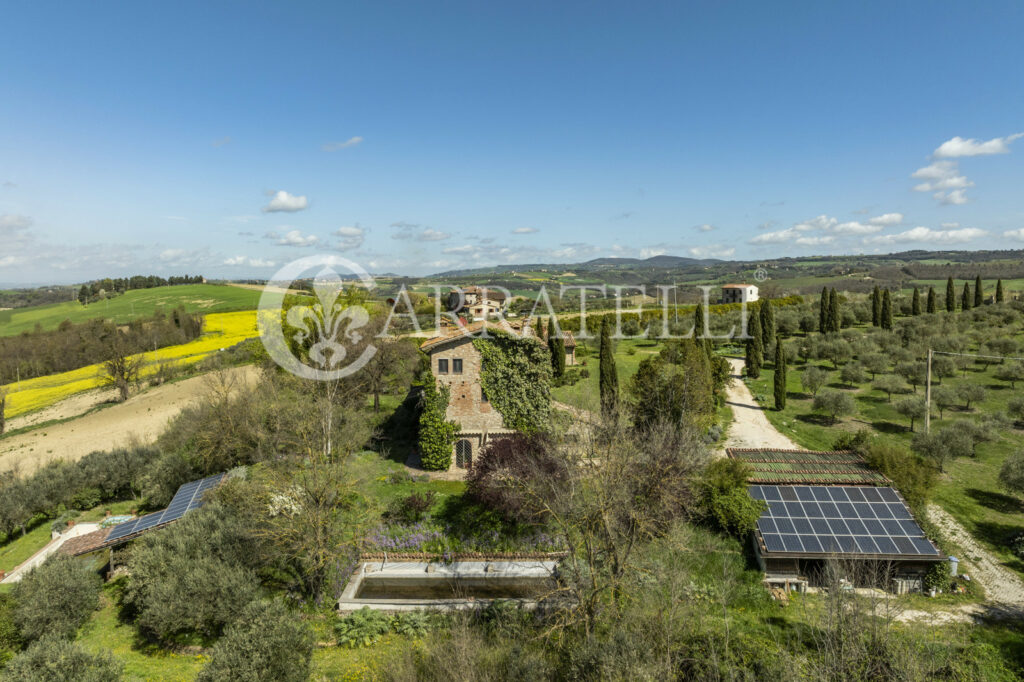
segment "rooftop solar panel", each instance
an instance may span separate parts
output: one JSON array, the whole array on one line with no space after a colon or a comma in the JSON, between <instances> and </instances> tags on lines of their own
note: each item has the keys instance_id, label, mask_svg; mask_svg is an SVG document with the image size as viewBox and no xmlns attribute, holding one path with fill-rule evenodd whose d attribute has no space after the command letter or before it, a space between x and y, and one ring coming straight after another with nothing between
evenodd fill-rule
<instances>
[{"instance_id":1,"label":"rooftop solar panel","mask_svg":"<svg viewBox=\"0 0 1024 682\"><path fill-rule=\"evenodd\" d=\"M201 506L204 494L223 480L225 473L216 475L181 485L166 509L149 514L142 517L113 526L104 541L108 544L181 518L185 513Z\"/></svg>"},{"instance_id":2,"label":"rooftop solar panel","mask_svg":"<svg viewBox=\"0 0 1024 682\"><path fill-rule=\"evenodd\" d=\"M769 552L806 553L839 553L895 555L939 557L940 553L927 538L898 494L891 488L840 486L787 486L756 485L748 487L752 497L766 501L768 506L756 525Z\"/></svg>"}]
</instances>

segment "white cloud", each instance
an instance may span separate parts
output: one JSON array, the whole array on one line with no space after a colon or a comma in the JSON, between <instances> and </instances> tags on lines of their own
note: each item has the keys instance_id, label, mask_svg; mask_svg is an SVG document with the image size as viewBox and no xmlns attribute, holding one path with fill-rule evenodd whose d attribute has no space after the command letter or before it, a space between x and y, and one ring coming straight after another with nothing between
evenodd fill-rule
<instances>
[{"instance_id":1,"label":"white cloud","mask_svg":"<svg viewBox=\"0 0 1024 682\"><path fill-rule=\"evenodd\" d=\"M692 247L688 249L688 253L693 257L698 258L718 258L720 259L732 257L735 253L735 248L726 246L721 244L712 244L712 245Z\"/></svg>"},{"instance_id":2,"label":"white cloud","mask_svg":"<svg viewBox=\"0 0 1024 682\"><path fill-rule=\"evenodd\" d=\"M640 257L645 259L666 254L667 250L663 248L649 247L651 248L642 248L640 251Z\"/></svg>"},{"instance_id":3,"label":"white cloud","mask_svg":"<svg viewBox=\"0 0 1024 682\"><path fill-rule=\"evenodd\" d=\"M159 259L165 262L174 261L182 257L187 252L182 249L165 249L159 255Z\"/></svg>"},{"instance_id":4,"label":"white cloud","mask_svg":"<svg viewBox=\"0 0 1024 682\"><path fill-rule=\"evenodd\" d=\"M938 158L956 158L1009 153L1009 144L1024 136L1023 132L1005 137L998 137L983 142L973 138L967 139L956 136L941 144L934 152L934 156Z\"/></svg>"},{"instance_id":5,"label":"white cloud","mask_svg":"<svg viewBox=\"0 0 1024 682\"><path fill-rule=\"evenodd\" d=\"M977 228L964 228L948 230L935 230L922 226L918 226L900 233L887 235L880 235L869 237L864 240L864 244L890 244L919 242L926 243L951 244L965 243L986 235L987 231Z\"/></svg>"},{"instance_id":6,"label":"white cloud","mask_svg":"<svg viewBox=\"0 0 1024 682\"><path fill-rule=\"evenodd\" d=\"M831 233L843 235L858 235L878 233L884 229L883 224L871 224L871 220L867 224L856 221L851 221L838 224L830 228Z\"/></svg>"},{"instance_id":7,"label":"white cloud","mask_svg":"<svg viewBox=\"0 0 1024 682\"><path fill-rule=\"evenodd\" d=\"M257 268L273 267L276 264L272 261L259 258L254 258L243 256L229 257L223 261L223 264L227 266L243 266Z\"/></svg>"},{"instance_id":8,"label":"white cloud","mask_svg":"<svg viewBox=\"0 0 1024 682\"><path fill-rule=\"evenodd\" d=\"M286 191L282 190L276 192L267 206L263 207L262 211L266 213L279 212L295 212L303 210L308 207L308 200L306 196L299 196L293 195Z\"/></svg>"},{"instance_id":9,"label":"white cloud","mask_svg":"<svg viewBox=\"0 0 1024 682\"><path fill-rule=\"evenodd\" d=\"M472 253L476 250L475 246L467 244L468 245L464 245L456 247L450 247L443 250L442 253L447 254L463 254Z\"/></svg>"},{"instance_id":10,"label":"white cloud","mask_svg":"<svg viewBox=\"0 0 1024 682\"><path fill-rule=\"evenodd\" d=\"M298 230L290 230L278 239L277 244L282 246L303 247L313 246L319 242L319 238L314 235L304 235ZM268 233L268 236L276 234L274 233Z\"/></svg>"},{"instance_id":11,"label":"white cloud","mask_svg":"<svg viewBox=\"0 0 1024 682\"><path fill-rule=\"evenodd\" d=\"M356 146L363 142L364 138L360 136L354 136L343 142L329 142L322 145L322 150L328 152L332 152Z\"/></svg>"},{"instance_id":12,"label":"white cloud","mask_svg":"<svg viewBox=\"0 0 1024 682\"><path fill-rule=\"evenodd\" d=\"M333 232L334 235L341 238L338 244L335 246L336 250L345 251L352 250L358 248L363 244L365 237L365 231L362 227L358 226L342 226Z\"/></svg>"},{"instance_id":13,"label":"white cloud","mask_svg":"<svg viewBox=\"0 0 1024 682\"><path fill-rule=\"evenodd\" d=\"M1022 229L1011 230L1003 232L1003 236L1009 238L1017 240L1024 241L1024 228L1020 228Z\"/></svg>"},{"instance_id":14,"label":"white cloud","mask_svg":"<svg viewBox=\"0 0 1024 682\"><path fill-rule=\"evenodd\" d=\"M531 227L520 227L512 230L512 234L520 235L537 233L539 231L535 228Z\"/></svg>"},{"instance_id":15,"label":"white cloud","mask_svg":"<svg viewBox=\"0 0 1024 682\"><path fill-rule=\"evenodd\" d=\"M869 219L868 223L872 225L887 226L897 225L903 222L904 216L900 213L895 212L893 213L888 213Z\"/></svg>"},{"instance_id":16,"label":"white cloud","mask_svg":"<svg viewBox=\"0 0 1024 682\"><path fill-rule=\"evenodd\" d=\"M754 237L747 242L750 244L774 244L787 243L793 241L799 236L799 232L794 228L789 228L784 230L763 233Z\"/></svg>"},{"instance_id":17,"label":"white cloud","mask_svg":"<svg viewBox=\"0 0 1024 682\"><path fill-rule=\"evenodd\" d=\"M918 169L910 176L925 181L913 187L915 191L933 193L933 197L943 204L962 204L967 202L965 189L974 185L974 183L959 173L959 169L956 161L942 160Z\"/></svg>"},{"instance_id":18,"label":"white cloud","mask_svg":"<svg viewBox=\"0 0 1024 682\"><path fill-rule=\"evenodd\" d=\"M794 225L792 229L798 231L827 230L837 225L838 221L837 219L824 215L820 215L812 219Z\"/></svg>"},{"instance_id":19,"label":"white cloud","mask_svg":"<svg viewBox=\"0 0 1024 682\"><path fill-rule=\"evenodd\" d=\"M709 232L714 230L717 228L713 225L709 224L702 224L694 226L694 229L701 232Z\"/></svg>"},{"instance_id":20,"label":"white cloud","mask_svg":"<svg viewBox=\"0 0 1024 682\"><path fill-rule=\"evenodd\" d=\"M450 234L430 228L427 228L420 233L417 238L418 241L442 241L450 238Z\"/></svg>"}]
</instances>

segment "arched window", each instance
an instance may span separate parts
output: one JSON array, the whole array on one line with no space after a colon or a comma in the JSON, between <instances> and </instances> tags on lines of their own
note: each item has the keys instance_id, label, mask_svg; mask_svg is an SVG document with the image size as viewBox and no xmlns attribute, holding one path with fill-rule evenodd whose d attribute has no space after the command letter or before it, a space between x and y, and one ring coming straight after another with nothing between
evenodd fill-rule
<instances>
[{"instance_id":1,"label":"arched window","mask_svg":"<svg viewBox=\"0 0 1024 682\"><path fill-rule=\"evenodd\" d=\"M469 440L463 439L457 441L455 446L456 458L456 466L460 468L468 468L471 466L472 458L472 445Z\"/></svg>"}]
</instances>

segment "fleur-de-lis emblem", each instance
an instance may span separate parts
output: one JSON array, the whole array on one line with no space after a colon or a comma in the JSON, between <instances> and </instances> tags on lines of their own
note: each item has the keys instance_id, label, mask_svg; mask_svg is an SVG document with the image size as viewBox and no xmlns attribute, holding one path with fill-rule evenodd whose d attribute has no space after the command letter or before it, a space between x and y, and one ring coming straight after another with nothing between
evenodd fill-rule
<instances>
[{"instance_id":1,"label":"fleur-de-lis emblem","mask_svg":"<svg viewBox=\"0 0 1024 682\"><path fill-rule=\"evenodd\" d=\"M309 340L313 341L308 350L309 358L323 369L331 370L347 357L346 341L353 344L359 343L363 337L356 330L366 325L369 320L369 313L361 306L346 306L339 299L344 287L343 282L333 270L325 268L314 279L313 289L318 301L311 306L293 306L286 313L287 324L295 331L295 340L302 345Z\"/></svg>"}]
</instances>

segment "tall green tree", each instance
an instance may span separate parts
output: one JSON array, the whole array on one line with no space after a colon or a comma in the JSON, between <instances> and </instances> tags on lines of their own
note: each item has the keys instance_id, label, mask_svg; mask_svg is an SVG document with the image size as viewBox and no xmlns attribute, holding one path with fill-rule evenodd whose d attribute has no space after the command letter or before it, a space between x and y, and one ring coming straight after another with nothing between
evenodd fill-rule
<instances>
[{"instance_id":1,"label":"tall green tree","mask_svg":"<svg viewBox=\"0 0 1024 682\"><path fill-rule=\"evenodd\" d=\"M934 288L930 286L928 292L927 301L926 312L933 315L936 311L936 296Z\"/></svg>"},{"instance_id":2,"label":"tall green tree","mask_svg":"<svg viewBox=\"0 0 1024 682\"><path fill-rule=\"evenodd\" d=\"M893 314L891 297L889 289L885 289L883 292L881 316L881 327L886 330L893 330Z\"/></svg>"},{"instance_id":3,"label":"tall green tree","mask_svg":"<svg viewBox=\"0 0 1024 682\"><path fill-rule=\"evenodd\" d=\"M78 295L78 299L80 304L84 306L88 304L91 293L89 287L83 284L80 289Z\"/></svg>"},{"instance_id":4,"label":"tall green tree","mask_svg":"<svg viewBox=\"0 0 1024 682\"><path fill-rule=\"evenodd\" d=\"M982 279L981 279L980 275L976 276L974 296L974 307L980 307L983 303L983 295L984 295Z\"/></svg>"},{"instance_id":5,"label":"tall green tree","mask_svg":"<svg viewBox=\"0 0 1024 682\"><path fill-rule=\"evenodd\" d=\"M961 301L961 309L965 312L971 309L972 300L969 282L965 282L962 292Z\"/></svg>"},{"instance_id":6,"label":"tall green tree","mask_svg":"<svg viewBox=\"0 0 1024 682\"><path fill-rule=\"evenodd\" d=\"M955 289L952 276L947 279L945 303L947 312L956 312L956 304Z\"/></svg>"},{"instance_id":7,"label":"tall green tree","mask_svg":"<svg viewBox=\"0 0 1024 682\"><path fill-rule=\"evenodd\" d=\"M916 286L913 290L912 301L912 315L916 316L920 315L922 311L921 306L920 292Z\"/></svg>"},{"instance_id":8,"label":"tall green tree","mask_svg":"<svg viewBox=\"0 0 1024 682\"><path fill-rule=\"evenodd\" d=\"M781 337L777 337L776 342L774 368L774 396L775 408L780 411L784 409L786 405L787 363L784 347Z\"/></svg>"},{"instance_id":9,"label":"tall green tree","mask_svg":"<svg viewBox=\"0 0 1024 682\"><path fill-rule=\"evenodd\" d=\"M838 333L841 328L841 315L839 307L839 299L837 291L834 287L830 290L829 301L829 309L828 313L829 331L833 333Z\"/></svg>"},{"instance_id":10,"label":"tall green tree","mask_svg":"<svg viewBox=\"0 0 1024 682\"><path fill-rule=\"evenodd\" d=\"M760 315L752 315L750 322L750 327L748 331L749 337L746 343L746 367L747 375L755 379L759 377L763 361L763 345L761 332Z\"/></svg>"},{"instance_id":11,"label":"tall green tree","mask_svg":"<svg viewBox=\"0 0 1024 682\"><path fill-rule=\"evenodd\" d=\"M600 337L599 360L599 391L602 413L608 419L613 418L617 412L619 395L618 378L611 336L611 323L607 315L602 318Z\"/></svg>"},{"instance_id":12,"label":"tall green tree","mask_svg":"<svg viewBox=\"0 0 1024 682\"><path fill-rule=\"evenodd\" d=\"M878 327L881 325L881 308L882 298L879 286L875 285L873 289L871 297L872 305L872 322L873 326Z\"/></svg>"},{"instance_id":13,"label":"tall green tree","mask_svg":"<svg viewBox=\"0 0 1024 682\"><path fill-rule=\"evenodd\" d=\"M696 307L694 313L694 337L710 359L713 353L712 340L705 337L705 313L703 303L699 302Z\"/></svg>"},{"instance_id":14,"label":"tall green tree","mask_svg":"<svg viewBox=\"0 0 1024 682\"><path fill-rule=\"evenodd\" d=\"M547 330L548 334L548 346L551 358L552 373L555 378L563 376L565 372L565 348L564 339L555 327L553 318L549 318Z\"/></svg>"},{"instance_id":15,"label":"tall green tree","mask_svg":"<svg viewBox=\"0 0 1024 682\"><path fill-rule=\"evenodd\" d=\"M542 318L538 316L536 320L535 327L535 336L539 339L543 339L543 327Z\"/></svg>"},{"instance_id":16,"label":"tall green tree","mask_svg":"<svg viewBox=\"0 0 1024 682\"><path fill-rule=\"evenodd\" d=\"M997 281L995 296L995 303L1004 303L1004 293L1002 281L1003 280L999 279Z\"/></svg>"},{"instance_id":17,"label":"tall green tree","mask_svg":"<svg viewBox=\"0 0 1024 682\"><path fill-rule=\"evenodd\" d=\"M762 335L762 348L769 348L777 334L776 329L776 323L774 311L774 307L769 299L763 299L760 303L760 311L759 311Z\"/></svg>"},{"instance_id":18,"label":"tall green tree","mask_svg":"<svg viewBox=\"0 0 1024 682\"><path fill-rule=\"evenodd\" d=\"M828 316L830 296L829 291L827 287L823 287L821 294L819 305L819 332L823 334L827 333L829 331L828 320Z\"/></svg>"}]
</instances>

